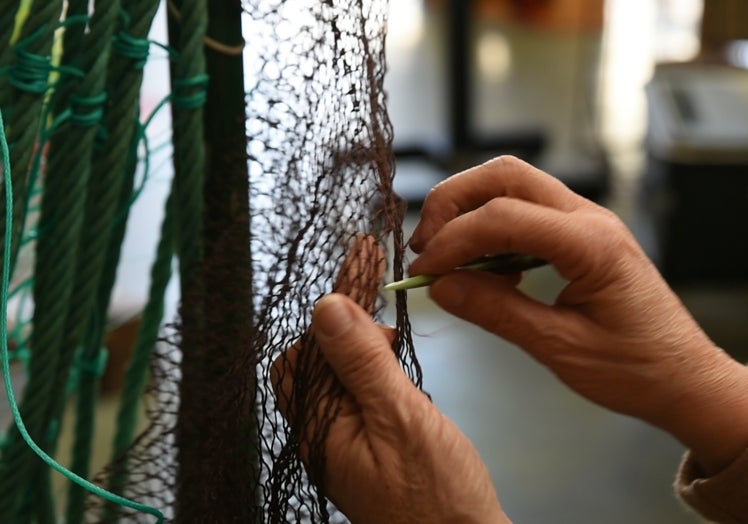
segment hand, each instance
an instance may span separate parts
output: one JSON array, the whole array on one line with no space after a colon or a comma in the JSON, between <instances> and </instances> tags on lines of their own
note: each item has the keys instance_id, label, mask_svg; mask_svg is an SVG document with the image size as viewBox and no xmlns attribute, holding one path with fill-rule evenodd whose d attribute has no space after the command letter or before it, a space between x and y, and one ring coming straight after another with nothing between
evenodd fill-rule
<instances>
[{"instance_id":1,"label":"hand","mask_svg":"<svg viewBox=\"0 0 748 524\"><path fill-rule=\"evenodd\" d=\"M605 407L641 418L670 432L691 448L706 470L718 471L748 445L748 376L744 367L730 358L710 341L662 278L623 223L613 213L573 193L558 180L517 159L501 157L448 179L434 188L424 203L421 218L409 245L421 255L411 264L410 274L445 274L430 289L431 298L446 310L520 346L580 394ZM532 255L548 260L568 283L551 306L539 302L516 290L515 281L485 273L451 269L481 256L512 252Z\"/></svg>"},{"instance_id":2,"label":"hand","mask_svg":"<svg viewBox=\"0 0 748 524\"><path fill-rule=\"evenodd\" d=\"M474 447L455 425L442 414L402 371L391 347L395 331L375 324L370 314L345 295L333 294L321 299L314 311L311 331L319 344L321 355L345 391L337 415L330 425L326 443L325 494L355 523L405 522L444 523L461 522L509 522L501 510L489 473ZM284 399L292 398L293 374L303 349L298 344L274 363L274 375L280 408L289 420L295 419ZM357 286L344 283L362 267L381 267L374 248L361 249L346 261L337 289L370 303ZM301 433L314 432L316 428L310 423ZM306 449L301 448L302 459L307 462ZM365 238L364 243L372 247L371 240ZM379 280L375 280L374 290L379 288ZM303 419L313 421L317 417L309 416Z\"/></svg>"}]
</instances>

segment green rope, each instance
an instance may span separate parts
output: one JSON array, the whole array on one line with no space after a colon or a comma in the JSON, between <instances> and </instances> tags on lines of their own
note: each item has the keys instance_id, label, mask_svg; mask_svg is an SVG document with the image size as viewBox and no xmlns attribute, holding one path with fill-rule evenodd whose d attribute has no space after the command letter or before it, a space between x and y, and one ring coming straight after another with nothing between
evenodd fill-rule
<instances>
[{"instance_id":1,"label":"green rope","mask_svg":"<svg viewBox=\"0 0 748 524\"><path fill-rule=\"evenodd\" d=\"M50 467L72 481L77 483L95 495L110 501L156 517L158 523L162 523L164 518L160 511L152 507L137 503L110 492L69 471L57 462L44 451L38 445L31 437L27 430L18 407L12 383L8 350L7 307L10 276L10 256L13 215L13 202L12 179L9 148L6 137L2 113L0 110L0 147L2 151L3 181L5 189L5 223L2 270L2 280L0 286L0 292L2 296L0 303L0 352L2 359L5 387L12 415L19 432L27 446Z\"/></svg>"},{"instance_id":2,"label":"green rope","mask_svg":"<svg viewBox=\"0 0 748 524\"><path fill-rule=\"evenodd\" d=\"M116 188L112 199L98 203L98 185L116 180L120 173L109 173L105 182L93 176L92 157L102 137L104 105L108 97L106 93L108 64L119 19L119 1L96 4L78 59L86 72L86 77L71 88L70 107L66 112L72 127L66 137L51 141L49 167L45 184L53 199L64 189L57 185L67 173L78 172L72 185L77 185L76 198L68 201L66 207L58 210L67 215L69 229L65 233L76 253L68 256L65 278L71 279L67 295L58 296L59 306L55 312L64 318L63 330L56 334L57 346L56 369L46 410L46 420L53 423L62 419L71 368L75 363L74 354L80 349L83 361L97 361L100 344L96 342L91 349L85 346L87 325L96 302L98 281L112 224L106 213L109 209L105 207L102 215L98 214L102 206L116 206ZM83 478L89 475L90 452L82 459L80 450L73 448L72 470ZM48 470L38 469L29 482L49 484ZM93 406L89 416L77 418L77 427L90 427L88 434L93 432ZM63 278L60 269L39 263L37 267L37 279L42 266L48 274ZM83 398L79 402L95 403L95 394ZM83 449L91 448L78 439L75 443ZM43 241L49 242L49 238L41 237L38 246L41 251ZM49 443L53 450L56 446L56 438ZM52 335L44 329L42 336ZM43 201L42 221L45 218ZM59 220L52 227L59 228ZM50 232L50 239L57 235ZM84 497L80 489L79 499Z\"/></svg>"},{"instance_id":3,"label":"green rope","mask_svg":"<svg viewBox=\"0 0 748 524\"><path fill-rule=\"evenodd\" d=\"M206 0L186 0L175 3L182 15L178 23L173 16L169 18L169 30L170 44L177 49L179 55L172 68L173 113L175 246L179 261L181 300L180 310L181 330L182 376L179 389L180 399L176 431L178 461L180 465L176 481L177 491L175 515L177 521L189 521L195 518L191 506L196 503L204 483L205 437L200 418L208 407L203 405L202 392L192 384L200 383L204 357L202 305L203 215L203 191L206 161L203 137L203 111L202 107L206 67L204 51L204 40L207 28L208 16Z\"/></svg>"},{"instance_id":4,"label":"green rope","mask_svg":"<svg viewBox=\"0 0 748 524\"><path fill-rule=\"evenodd\" d=\"M117 16L121 23L113 39L113 52L108 65L107 87L111 100L105 115L104 128L108 131L104 146L94 152L92 174L89 183L85 217L86 224L80 242L74 301L79 307L70 310L68 324L73 330L93 315L101 316L97 311L106 311L114 282L124 230L115 224L123 193L131 193L137 146L136 134L139 109L139 95L142 82L142 69L148 53L147 35L159 2L124 2ZM90 453L94 432L95 400L98 394L97 376L83 373L81 378L76 415L76 427L72 463L73 470L80 473L90 470ZM68 495L67 522L79 522L84 513L85 492L71 483ZM102 346L104 321L89 327L83 352L86 360L95 360Z\"/></svg>"},{"instance_id":5,"label":"green rope","mask_svg":"<svg viewBox=\"0 0 748 524\"><path fill-rule=\"evenodd\" d=\"M0 71L8 68L12 64L14 53L11 38L13 34L16 23L16 15L20 6L20 0L6 2L2 9L0 9ZM0 107L6 107L5 103L9 100L9 93L11 89L8 79L0 76Z\"/></svg>"},{"instance_id":6,"label":"green rope","mask_svg":"<svg viewBox=\"0 0 748 524\"><path fill-rule=\"evenodd\" d=\"M0 82L0 105L12 119L6 136L10 145L10 160L16 171L13 190L15 195L14 222L11 256L11 274L12 276L26 214L27 193L34 150L43 123L42 114L44 94L19 88L11 81L9 76L9 82ZM30 7L16 43L9 46L4 46L0 67L7 65L24 68L33 63L39 65L43 62L33 57L48 57L51 53L55 26L49 22L58 20L62 11L63 0L35 0ZM4 491L0 495L0 508L6 496ZM5 219L0 216L0 230L4 227L1 221ZM16 10L21 3L15 2Z\"/></svg>"},{"instance_id":7,"label":"green rope","mask_svg":"<svg viewBox=\"0 0 748 524\"><path fill-rule=\"evenodd\" d=\"M172 276L173 240L174 225L173 220L173 204L171 194L165 205L165 212L156 256L151 269L151 281L147 303L144 310L138 335L126 374L117 419L116 430L113 446L112 462L121 461L121 470L115 473L111 480L110 489L114 492L121 493L125 486L129 477L127 461L123 461L123 455L132 443L136 428L140 400L145 390L152 353L157 340L164 312L164 295Z\"/></svg>"},{"instance_id":8,"label":"green rope","mask_svg":"<svg viewBox=\"0 0 748 524\"><path fill-rule=\"evenodd\" d=\"M13 220L12 225L7 224L3 215L0 228L12 230L9 245L3 245L3 252L10 253L9 267L12 274L18 242L23 227L22 220L24 213L22 206L26 201L26 185L29 177L28 172L33 149L40 127L40 117L42 113L43 95L27 92L8 83L7 89L0 92L0 107L7 108L13 117L13 123L7 131L7 140L11 144L9 161L16 169L16 175L12 180L12 190L16 197L12 208ZM6 436L6 444L3 448L0 475L0 522L15 522L15 512L20 502L18 493L26 494L26 490L18 490L17 480L21 477L28 477L32 455L24 443L17 427L12 427ZM53 33L49 20L56 20L61 13L62 0L45 2L34 2L21 31L18 42L13 48L27 48L30 53L47 57L51 52ZM39 415L43 416L44 409L41 409L35 420L31 420L30 429L35 437L40 436L41 422ZM32 358L31 368L36 359Z\"/></svg>"},{"instance_id":9,"label":"green rope","mask_svg":"<svg viewBox=\"0 0 748 524\"><path fill-rule=\"evenodd\" d=\"M41 235L38 241L34 272L36 280L34 299L35 305L31 346L34 350L28 386L22 404L30 434L36 438L55 437L47 444L52 451L56 446L56 435L48 429L51 424L59 424L65 402L65 389L75 349L82 338L79 327L69 331L68 315L77 310L76 302L71 300L75 291L74 279L80 236L85 217L85 189L89 179L91 154L98 132L97 119L90 116L88 107L103 100L106 68L118 10L118 2L106 2L96 9L90 22L80 66L86 75L70 91L83 108L72 109L58 119L64 124L66 117L76 132L56 133L51 139L39 227ZM12 482L17 486L27 486L21 492L33 492L32 486L48 487L48 469L40 467L22 444L8 448L9 463L15 465L0 482ZM53 514L53 502L50 497L40 497L30 510L43 517ZM15 510L16 504L1 508L0 521L12 521L19 516Z\"/></svg>"},{"instance_id":10,"label":"green rope","mask_svg":"<svg viewBox=\"0 0 748 524\"><path fill-rule=\"evenodd\" d=\"M88 476L90 469L90 462L93 450L93 439L96 402L98 398L100 379L105 370L108 353L105 349L92 350L95 341L91 340L83 349L76 364L75 369L78 378L77 391L76 414L74 432L75 436L71 469L80 475ZM70 483L68 491L68 501L65 522L84 522L85 502L86 489L75 483ZM100 337L103 329L92 331L93 336ZM105 325L105 319L99 318L98 324ZM106 309L98 313L99 317L106 315Z\"/></svg>"},{"instance_id":11,"label":"green rope","mask_svg":"<svg viewBox=\"0 0 748 524\"><path fill-rule=\"evenodd\" d=\"M192 273L200 264L202 257L202 193L205 164L205 151L203 141L203 120L202 105L195 103L194 95L200 100L200 93L204 92L205 72L205 63L203 44L207 23L207 9L205 0L189 0L182 3L182 15L177 48L179 55L173 66L172 86L173 114L174 171L176 199L175 205L177 236L176 246L180 261L180 270L183 296L187 294ZM192 89L185 93L186 87Z\"/></svg>"},{"instance_id":12,"label":"green rope","mask_svg":"<svg viewBox=\"0 0 748 524\"><path fill-rule=\"evenodd\" d=\"M61 64L74 64L82 52L85 38L85 31L88 20L88 0L69 0L67 10L62 43L62 55L60 60ZM65 110L68 106L70 95L77 78L62 76L56 81L52 112L55 116ZM85 19L86 23L71 24L67 21L71 19Z\"/></svg>"}]
</instances>

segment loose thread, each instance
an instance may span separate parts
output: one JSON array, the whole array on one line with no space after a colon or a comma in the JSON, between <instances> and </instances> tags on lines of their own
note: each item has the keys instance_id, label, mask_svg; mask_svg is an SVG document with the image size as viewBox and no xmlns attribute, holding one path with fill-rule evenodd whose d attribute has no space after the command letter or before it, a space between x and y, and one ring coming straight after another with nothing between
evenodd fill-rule
<instances>
[{"instance_id":1,"label":"loose thread","mask_svg":"<svg viewBox=\"0 0 748 524\"><path fill-rule=\"evenodd\" d=\"M233 45L229 45L221 42L211 37L206 35L203 40L205 45L215 51L230 56L242 56L246 44L243 40L241 44ZM179 9L172 0L168 0L167 5L169 12L177 21L181 22L182 15Z\"/></svg>"}]
</instances>

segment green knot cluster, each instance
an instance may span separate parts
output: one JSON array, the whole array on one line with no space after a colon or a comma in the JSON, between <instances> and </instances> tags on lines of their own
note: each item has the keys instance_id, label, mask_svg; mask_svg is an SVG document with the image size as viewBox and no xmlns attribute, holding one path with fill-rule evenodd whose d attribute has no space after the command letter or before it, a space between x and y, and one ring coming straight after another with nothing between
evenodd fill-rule
<instances>
[{"instance_id":1,"label":"green knot cluster","mask_svg":"<svg viewBox=\"0 0 748 524\"><path fill-rule=\"evenodd\" d=\"M44 94L49 88L49 80L53 67L52 62L50 57L31 53L20 45L15 49L16 57L16 61L9 69L10 82L13 86L24 91L38 95Z\"/></svg>"},{"instance_id":2,"label":"green knot cluster","mask_svg":"<svg viewBox=\"0 0 748 524\"><path fill-rule=\"evenodd\" d=\"M72 123L82 126L90 126L98 124L101 120L104 114L103 105L107 99L106 93L101 93L97 95L84 97L76 95L71 96L70 101L70 109L69 118Z\"/></svg>"},{"instance_id":3,"label":"green knot cluster","mask_svg":"<svg viewBox=\"0 0 748 524\"><path fill-rule=\"evenodd\" d=\"M207 99L207 93L206 88L209 78L207 74L200 74L195 76L181 79L173 82L173 92L171 96L172 102L177 106L182 109L194 110L203 106Z\"/></svg>"},{"instance_id":4,"label":"green knot cluster","mask_svg":"<svg viewBox=\"0 0 748 524\"><path fill-rule=\"evenodd\" d=\"M106 347L101 347L95 356L89 357L80 352L77 359L76 357L75 365L71 370L67 387L68 392L71 393L78 390L80 381L83 375L87 375L97 377L102 377L105 372L109 357L109 353Z\"/></svg>"},{"instance_id":5,"label":"green knot cluster","mask_svg":"<svg viewBox=\"0 0 748 524\"><path fill-rule=\"evenodd\" d=\"M150 46L150 41L142 38L137 38L123 30L114 36L113 48L115 52L122 56L129 58L133 61L133 67L137 69L143 69L148 59Z\"/></svg>"}]
</instances>

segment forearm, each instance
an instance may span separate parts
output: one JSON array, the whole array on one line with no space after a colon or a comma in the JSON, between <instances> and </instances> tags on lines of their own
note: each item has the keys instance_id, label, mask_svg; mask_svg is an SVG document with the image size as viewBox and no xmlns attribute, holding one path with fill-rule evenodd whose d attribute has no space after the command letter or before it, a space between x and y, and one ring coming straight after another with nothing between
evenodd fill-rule
<instances>
[{"instance_id":1,"label":"forearm","mask_svg":"<svg viewBox=\"0 0 748 524\"><path fill-rule=\"evenodd\" d=\"M728 356L715 348L713 357L704 363L702 373L692 379L683 393L664 417L654 423L670 433L690 449L693 456L708 477L721 471L740 455L748 446L748 368Z\"/></svg>"}]
</instances>

